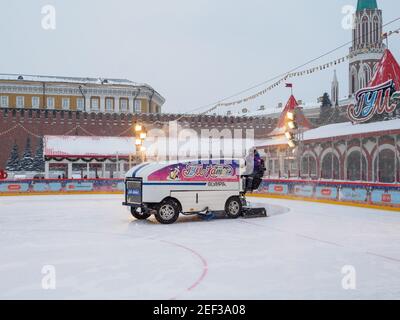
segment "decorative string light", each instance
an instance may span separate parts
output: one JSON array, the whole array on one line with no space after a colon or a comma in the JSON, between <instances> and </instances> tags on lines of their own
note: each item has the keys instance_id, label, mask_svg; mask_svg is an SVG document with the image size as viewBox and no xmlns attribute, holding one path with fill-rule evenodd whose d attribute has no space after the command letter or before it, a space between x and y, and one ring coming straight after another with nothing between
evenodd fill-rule
<instances>
[{"instance_id":1,"label":"decorative string light","mask_svg":"<svg viewBox=\"0 0 400 320\"><path fill-rule=\"evenodd\" d=\"M248 102L257 98L264 95L270 91L278 87L289 79L300 77L307 75L313 74L317 72L322 71L342 63L349 59L349 55L332 61L331 62L308 69L297 72L293 72L289 73L271 85L264 89L252 95L242 99L231 102L225 103L220 103L205 113L208 113L215 110L219 107L224 106L232 106L237 105Z\"/></svg>"}]
</instances>

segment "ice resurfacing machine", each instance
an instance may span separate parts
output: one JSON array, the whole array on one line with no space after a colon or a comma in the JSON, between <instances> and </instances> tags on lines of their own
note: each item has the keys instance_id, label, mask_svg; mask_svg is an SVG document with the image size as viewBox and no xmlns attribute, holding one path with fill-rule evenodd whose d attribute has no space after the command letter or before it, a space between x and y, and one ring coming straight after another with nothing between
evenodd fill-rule
<instances>
[{"instance_id":1,"label":"ice resurfacing machine","mask_svg":"<svg viewBox=\"0 0 400 320\"><path fill-rule=\"evenodd\" d=\"M246 201L246 194L258 189L265 171L265 166L249 173L245 160L197 160L195 161L180 161L164 163L144 163L133 168L127 173L125 183L125 201L122 205L129 206L133 216L142 221L154 214L157 221L163 224L172 224L178 219L179 215L200 215L206 217L222 213L232 219L241 217L267 217L266 208L251 208Z\"/></svg>"}]
</instances>

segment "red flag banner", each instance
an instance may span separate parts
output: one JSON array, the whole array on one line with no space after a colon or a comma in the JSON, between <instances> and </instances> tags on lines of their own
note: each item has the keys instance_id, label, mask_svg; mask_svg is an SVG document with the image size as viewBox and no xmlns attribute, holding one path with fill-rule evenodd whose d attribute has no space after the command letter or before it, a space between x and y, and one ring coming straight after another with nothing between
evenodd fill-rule
<instances>
[{"instance_id":1,"label":"red flag banner","mask_svg":"<svg viewBox=\"0 0 400 320\"><path fill-rule=\"evenodd\" d=\"M286 88L293 88L293 84L291 83L286 83Z\"/></svg>"}]
</instances>

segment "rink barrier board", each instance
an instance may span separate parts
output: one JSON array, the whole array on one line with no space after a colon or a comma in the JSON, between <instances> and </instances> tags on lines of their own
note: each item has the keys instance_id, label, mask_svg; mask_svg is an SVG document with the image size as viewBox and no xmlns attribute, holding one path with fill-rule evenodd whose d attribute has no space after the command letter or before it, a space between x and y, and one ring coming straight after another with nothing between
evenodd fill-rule
<instances>
[{"instance_id":1,"label":"rink barrier board","mask_svg":"<svg viewBox=\"0 0 400 320\"><path fill-rule=\"evenodd\" d=\"M361 203L329 200L317 199L307 198L292 196L275 195L269 194L262 194L259 193L255 194L251 194L247 196L249 197L267 199L277 199L293 201L301 201L313 203L336 205L351 207L355 207L367 209L371 209L387 211L396 212L400 212L400 208L396 207L377 205Z\"/></svg>"},{"instance_id":2,"label":"rink barrier board","mask_svg":"<svg viewBox=\"0 0 400 320\"><path fill-rule=\"evenodd\" d=\"M382 208L393 208L400 209L400 185L396 184L371 183L367 183L340 181L323 181L301 180L286 180L264 179L259 189L255 194L273 196L280 196L288 198L293 198L308 201L312 200L325 201L343 204L343 203L366 207L367 205Z\"/></svg>"},{"instance_id":3,"label":"rink barrier board","mask_svg":"<svg viewBox=\"0 0 400 320\"><path fill-rule=\"evenodd\" d=\"M0 196L25 195L35 195L58 194L89 194L120 193L124 192L124 179L66 179L62 180L54 179L28 179L26 180L8 180L0 181Z\"/></svg>"},{"instance_id":4,"label":"rink barrier board","mask_svg":"<svg viewBox=\"0 0 400 320\"><path fill-rule=\"evenodd\" d=\"M400 211L400 185L392 184L382 184L349 182L298 180L288 180L264 179L258 192L252 195L278 198L327 203L332 204L339 204L381 209L392 209L396 211ZM36 180L28 179L26 180L8 180L0 181L0 196L59 195L109 194L124 194L124 179L66 179L62 180L56 179Z\"/></svg>"}]
</instances>

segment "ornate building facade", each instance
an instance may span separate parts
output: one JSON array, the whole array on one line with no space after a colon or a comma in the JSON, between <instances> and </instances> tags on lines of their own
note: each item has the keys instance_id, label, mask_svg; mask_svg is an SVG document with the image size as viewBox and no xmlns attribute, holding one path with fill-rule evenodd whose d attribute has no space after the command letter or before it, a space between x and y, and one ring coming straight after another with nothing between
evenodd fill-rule
<instances>
[{"instance_id":1,"label":"ornate building facade","mask_svg":"<svg viewBox=\"0 0 400 320\"><path fill-rule=\"evenodd\" d=\"M354 19L354 27L352 35L352 46L350 50L349 77L349 96L352 97L358 90L367 86L376 70L377 64L381 59L386 48L384 43L382 34L383 28L383 21L382 12L378 7L376 0L358 0L357 8Z\"/></svg>"},{"instance_id":2,"label":"ornate building facade","mask_svg":"<svg viewBox=\"0 0 400 320\"><path fill-rule=\"evenodd\" d=\"M161 108L165 100L159 93L150 86L146 84L139 84L128 80L118 79L60 77L52 76L42 76L20 75L0 74L0 108L32 109L74 111L101 113L161 113Z\"/></svg>"}]
</instances>

